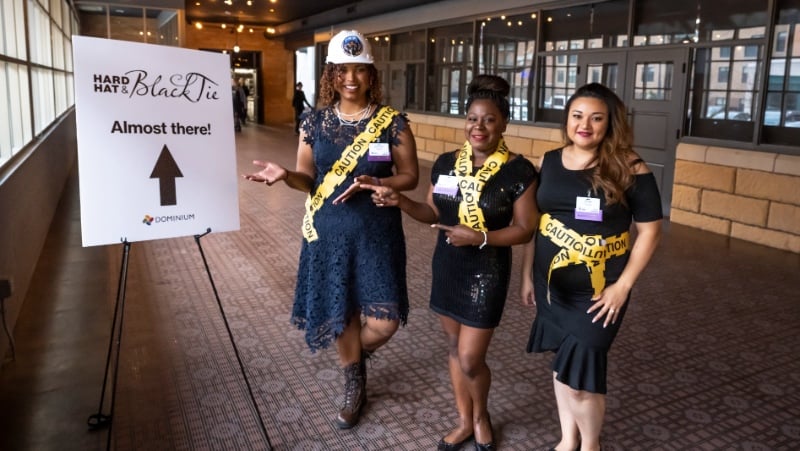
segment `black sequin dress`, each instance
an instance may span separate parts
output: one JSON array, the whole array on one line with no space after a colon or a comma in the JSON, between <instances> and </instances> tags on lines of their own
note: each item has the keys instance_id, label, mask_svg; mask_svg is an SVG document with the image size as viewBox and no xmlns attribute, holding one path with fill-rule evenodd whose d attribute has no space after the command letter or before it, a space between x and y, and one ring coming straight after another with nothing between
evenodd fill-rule
<instances>
[{"instance_id":1,"label":"black sequin dress","mask_svg":"<svg viewBox=\"0 0 800 451\"><path fill-rule=\"evenodd\" d=\"M359 160L353 173L336 189L314 216L313 222L319 238L310 243L303 239L291 322L305 331L305 339L312 352L329 346L341 333L349 320L358 311L369 317L399 319L405 324L409 310L406 280L406 253L401 211L397 208L379 208L372 203L370 190L358 192L343 203L334 206L331 202L350 186L354 177L364 175L384 178L393 175L393 161L369 161L366 152ZM334 110L328 107L308 114L302 124L307 143L312 146L314 162L317 172L313 190L317 188L333 164L359 133L363 132L370 118L366 118L356 126L341 125ZM408 125L406 117L398 114L376 142L398 144L398 133Z\"/></svg>"},{"instance_id":2,"label":"black sequin dress","mask_svg":"<svg viewBox=\"0 0 800 451\"><path fill-rule=\"evenodd\" d=\"M541 226L535 237L535 247L533 277L537 313L532 328L527 350L531 352L551 351L556 353L551 366L558 380L574 389L606 394L607 354L622 322L628 303L618 312L616 321L604 328L602 321L591 323L596 312L588 314L594 292L586 264L574 264L554 269L548 278L551 261L563 249L541 233ZM627 207L618 203L608 207L602 192L591 197L599 197L602 211L602 221L575 219L576 198L586 196L591 192L590 170L569 170L563 166L561 148L546 153L543 159L537 191L537 203L541 213L547 213L570 229L582 235L599 235L613 237L629 230L633 220L640 222L651 222L662 218L661 201L653 173L636 175L634 185L625 192ZM630 244L625 254L607 259L604 273L606 286L615 282L623 271L630 255Z\"/></svg>"},{"instance_id":3,"label":"black sequin dress","mask_svg":"<svg viewBox=\"0 0 800 451\"><path fill-rule=\"evenodd\" d=\"M499 324L503 311L508 289L511 263L511 247L486 245L482 250L475 246L453 246L446 244L444 231L439 232L431 268L433 273L430 306L436 313L447 316L465 325L478 328L494 328ZM513 203L536 179L536 168L522 155L510 158L486 184L479 201L489 231L507 227L513 219ZM458 225L458 208L462 199L460 191L455 196L433 193L433 201L440 213L439 222L446 225ZM455 160L460 150L439 155L433 166L430 180L435 186L440 175L453 175Z\"/></svg>"}]
</instances>

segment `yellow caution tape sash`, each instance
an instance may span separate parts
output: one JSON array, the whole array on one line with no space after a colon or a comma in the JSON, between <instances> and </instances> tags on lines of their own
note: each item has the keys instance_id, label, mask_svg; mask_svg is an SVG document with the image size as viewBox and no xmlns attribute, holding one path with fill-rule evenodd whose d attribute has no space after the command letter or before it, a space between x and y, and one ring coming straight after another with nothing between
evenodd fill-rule
<instances>
[{"instance_id":1,"label":"yellow caution tape sash","mask_svg":"<svg viewBox=\"0 0 800 451\"><path fill-rule=\"evenodd\" d=\"M462 197L459 207L459 222L478 231L487 231L482 210L479 206L480 196L485 185L499 170L507 162L509 155L509 151L503 139L501 139L495 151L488 156L480 170L472 177L472 162L471 158L473 151L471 144L467 140L463 145L455 161L455 171Z\"/></svg>"},{"instance_id":2,"label":"yellow caution tape sash","mask_svg":"<svg viewBox=\"0 0 800 451\"><path fill-rule=\"evenodd\" d=\"M629 232L626 231L618 235L603 238L602 235L582 235L569 228L560 221L546 213L541 216L539 229L541 234L562 249L552 259L548 273L548 288L550 281L550 277L553 270L575 264L585 264L590 275L591 283L596 297L605 287L605 272L606 260L612 257L621 256L626 254L630 245ZM548 303L549 301L549 287L548 289Z\"/></svg>"},{"instance_id":3,"label":"yellow caution tape sash","mask_svg":"<svg viewBox=\"0 0 800 451\"><path fill-rule=\"evenodd\" d=\"M310 192L305 204L306 212L303 219L302 230L303 236L309 243L317 240L318 236L313 224L313 216L323 205L325 201L332 195L336 188L344 182L356 168L358 160L368 151L369 144L377 139L380 134L390 125L392 120L400 112L388 106L384 106L379 111L368 123L365 130L357 136L351 144L345 148L339 158L325 175L322 182L315 191Z\"/></svg>"}]
</instances>

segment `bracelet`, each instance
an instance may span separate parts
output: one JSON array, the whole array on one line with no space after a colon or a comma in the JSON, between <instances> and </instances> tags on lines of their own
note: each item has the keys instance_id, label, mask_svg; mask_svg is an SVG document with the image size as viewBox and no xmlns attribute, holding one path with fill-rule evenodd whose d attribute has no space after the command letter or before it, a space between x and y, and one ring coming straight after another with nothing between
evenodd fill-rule
<instances>
[{"instance_id":1,"label":"bracelet","mask_svg":"<svg viewBox=\"0 0 800 451\"><path fill-rule=\"evenodd\" d=\"M480 250L484 248L487 244L488 240L487 232L485 231L481 231L481 232L483 235L483 243L478 246L479 251Z\"/></svg>"}]
</instances>

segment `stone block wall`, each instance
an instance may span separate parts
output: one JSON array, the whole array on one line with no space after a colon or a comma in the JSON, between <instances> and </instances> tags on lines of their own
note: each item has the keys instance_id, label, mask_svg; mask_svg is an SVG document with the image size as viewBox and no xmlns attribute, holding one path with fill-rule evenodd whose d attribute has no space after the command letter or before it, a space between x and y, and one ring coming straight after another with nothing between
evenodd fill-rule
<instances>
[{"instance_id":1,"label":"stone block wall","mask_svg":"<svg viewBox=\"0 0 800 451\"><path fill-rule=\"evenodd\" d=\"M800 254L800 156L794 156L681 143L678 147L670 221L708 231ZM421 160L433 161L441 153L459 148L464 142L464 118L409 113L411 128L416 140L418 155ZM508 126L504 137L511 150L535 161L546 151L559 147L562 141L560 129L513 124Z\"/></svg>"},{"instance_id":2,"label":"stone block wall","mask_svg":"<svg viewBox=\"0 0 800 451\"><path fill-rule=\"evenodd\" d=\"M416 140L418 156L421 160L434 161L438 155L461 147L466 139L464 132L465 120L461 117L452 117L434 116L415 113L409 113L411 128ZM504 139L512 152L523 155L534 162L548 150L555 149L561 145L561 134L560 129L510 124L504 134Z\"/></svg>"},{"instance_id":3,"label":"stone block wall","mask_svg":"<svg viewBox=\"0 0 800 451\"><path fill-rule=\"evenodd\" d=\"M796 156L689 144L678 144L671 216L673 222L800 254L800 157Z\"/></svg>"}]
</instances>

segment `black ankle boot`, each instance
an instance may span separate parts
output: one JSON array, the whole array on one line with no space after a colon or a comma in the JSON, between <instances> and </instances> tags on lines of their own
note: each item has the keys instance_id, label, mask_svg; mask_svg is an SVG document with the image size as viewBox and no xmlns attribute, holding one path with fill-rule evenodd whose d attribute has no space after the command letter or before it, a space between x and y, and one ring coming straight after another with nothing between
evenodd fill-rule
<instances>
[{"instance_id":1,"label":"black ankle boot","mask_svg":"<svg viewBox=\"0 0 800 451\"><path fill-rule=\"evenodd\" d=\"M345 391L343 403L335 422L339 429L347 429L351 428L357 424L360 418L361 412L366 402L365 379L361 371L361 363L357 362L344 367L345 381Z\"/></svg>"}]
</instances>

